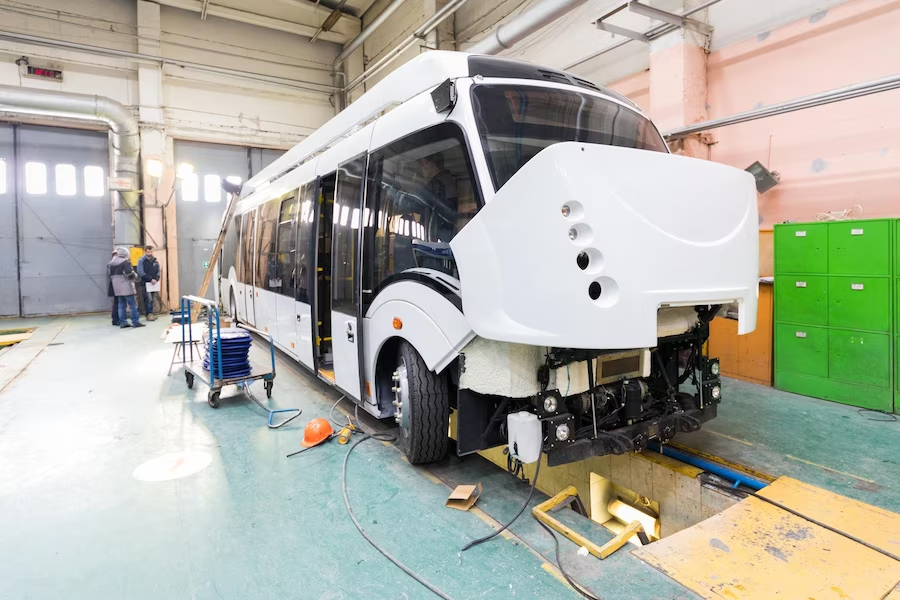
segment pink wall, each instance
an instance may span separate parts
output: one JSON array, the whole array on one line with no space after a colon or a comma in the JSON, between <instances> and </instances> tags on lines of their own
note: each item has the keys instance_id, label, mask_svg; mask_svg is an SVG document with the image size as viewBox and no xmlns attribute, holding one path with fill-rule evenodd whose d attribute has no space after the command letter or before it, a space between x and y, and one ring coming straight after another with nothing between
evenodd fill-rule
<instances>
[{"instance_id":1,"label":"pink wall","mask_svg":"<svg viewBox=\"0 0 900 600\"><path fill-rule=\"evenodd\" d=\"M860 204L866 217L900 217L900 89L844 102L732 126L711 131L710 159L744 169L756 160L781 175L781 183L760 197L761 230L785 220L814 220L819 212L845 209ZM826 11L708 55L707 71L707 117L713 119L855 83L900 74L900 3L896 0L853 0ZM644 108L649 95L634 79L644 81L644 72L611 85L631 97Z\"/></svg>"},{"instance_id":2,"label":"pink wall","mask_svg":"<svg viewBox=\"0 0 900 600\"><path fill-rule=\"evenodd\" d=\"M606 86L611 89L630 98L635 103L644 111L649 113L650 105L650 82L649 71L646 70L622 79Z\"/></svg>"}]
</instances>

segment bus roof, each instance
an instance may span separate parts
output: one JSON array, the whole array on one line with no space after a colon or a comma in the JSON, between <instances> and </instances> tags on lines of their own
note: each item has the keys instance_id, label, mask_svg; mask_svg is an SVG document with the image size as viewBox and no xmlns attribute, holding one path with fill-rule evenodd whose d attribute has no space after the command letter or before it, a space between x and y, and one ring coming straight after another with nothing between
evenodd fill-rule
<instances>
[{"instance_id":1,"label":"bus roof","mask_svg":"<svg viewBox=\"0 0 900 600\"><path fill-rule=\"evenodd\" d=\"M476 55L460 52L435 50L423 53L390 73L370 90L244 184L240 195L244 199L266 182L286 173L320 152L325 150L351 135L361 127L387 109L400 104L438 85L446 80L479 75L490 77L539 80L586 88L615 98L641 111L632 101L622 95L565 72L538 66L531 63L490 56Z\"/></svg>"}]
</instances>

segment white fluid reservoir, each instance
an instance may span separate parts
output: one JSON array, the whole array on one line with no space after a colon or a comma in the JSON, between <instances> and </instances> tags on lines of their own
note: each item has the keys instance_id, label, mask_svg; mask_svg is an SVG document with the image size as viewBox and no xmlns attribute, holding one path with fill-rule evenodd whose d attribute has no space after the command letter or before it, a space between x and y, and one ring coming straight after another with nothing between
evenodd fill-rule
<instances>
[{"instance_id":1,"label":"white fluid reservoir","mask_svg":"<svg viewBox=\"0 0 900 600\"><path fill-rule=\"evenodd\" d=\"M534 463L540 459L542 445L541 424L536 414L525 411L521 411L507 415L507 424L509 451L511 455L515 457L524 464Z\"/></svg>"}]
</instances>

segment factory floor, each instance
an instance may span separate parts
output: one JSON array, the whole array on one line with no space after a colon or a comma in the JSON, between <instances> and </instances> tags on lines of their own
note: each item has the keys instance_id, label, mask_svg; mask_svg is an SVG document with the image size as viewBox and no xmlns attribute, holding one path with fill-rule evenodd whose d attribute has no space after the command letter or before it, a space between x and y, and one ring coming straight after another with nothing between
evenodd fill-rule
<instances>
[{"instance_id":1,"label":"factory floor","mask_svg":"<svg viewBox=\"0 0 900 600\"><path fill-rule=\"evenodd\" d=\"M272 405L303 408L303 416L280 430L268 430L265 411L227 388L218 411L207 406L205 385L189 390L179 369L166 377L172 349L160 339L167 325L162 319L136 331L112 328L106 315L82 317L0 321L0 329L38 327L31 339L0 353L0 599L13 598L241 598L429 598L434 596L390 563L360 537L347 515L341 491L341 466L348 449L333 442L294 457L307 419L325 416L339 396L279 355ZM529 488L480 457L452 458L426 469L411 467L394 447L370 439L355 450L348 464L349 498L362 524L387 550L453 598L578 598L554 566L554 542L527 513L512 528L512 534L459 554L460 547L515 515ZM900 510L900 483L895 476L898 423L869 420L886 418L737 381L727 381L719 418L678 442L776 476L787 475L889 510ZM574 544L561 540L562 562L570 574L605 598L645 600L699 597L624 549L603 562L577 555ZM457 483L480 483L485 489L474 510L464 513L443 506L449 492ZM600 544L613 535L569 510L555 515ZM536 492L533 505L547 498Z\"/></svg>"}]
</instances>

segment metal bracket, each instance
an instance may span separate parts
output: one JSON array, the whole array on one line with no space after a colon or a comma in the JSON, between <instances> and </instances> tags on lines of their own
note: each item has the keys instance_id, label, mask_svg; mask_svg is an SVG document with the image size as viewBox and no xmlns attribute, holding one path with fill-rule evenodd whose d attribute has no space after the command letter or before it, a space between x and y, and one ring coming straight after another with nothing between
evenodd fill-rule
<instances>
[{"instance_id":1,"label":"metal bracket","mask_svg":"<svg viewBox=\"0 0 900 600\"><path fill-rule=\"evenodd\" d=\"M645 43L649 43L655 39L669 32L655 35L636 31L606 22L607 19L627 8L631 12L681 28L697 32L708 37L712 32L713 28L709 24L643 4L637 0L626 0L596 20L595 24L598 29Z\"/></svg>"}]
</instances>

